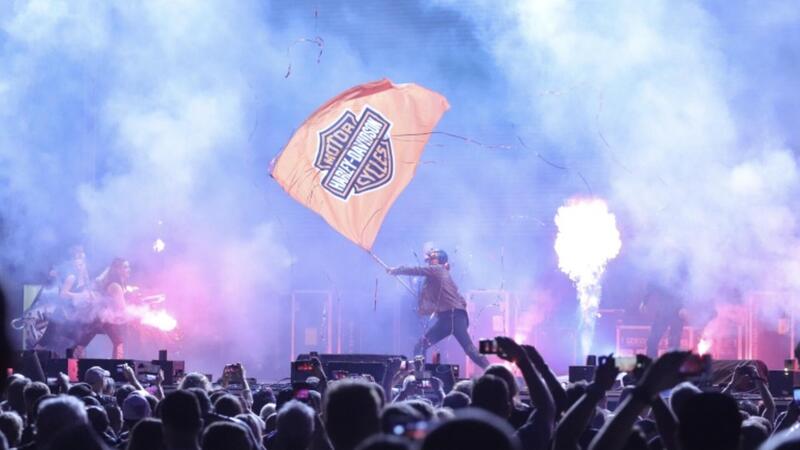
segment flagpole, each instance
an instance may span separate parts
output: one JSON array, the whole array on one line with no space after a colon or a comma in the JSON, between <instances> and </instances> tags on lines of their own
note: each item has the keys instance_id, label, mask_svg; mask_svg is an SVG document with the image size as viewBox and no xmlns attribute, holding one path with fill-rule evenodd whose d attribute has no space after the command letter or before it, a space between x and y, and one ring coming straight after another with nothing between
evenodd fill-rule
<instances>
[{"instance_id":1,"label":"flagpole","mask_svg":"<svg viewBox=\"0 0 800 450\"><path fill-rule=\"evenodd\" d=\"M385 269L388 270L390 267L375 254L371 250L367 250L370 256L380 265ZM397 275L393 275L412 295L416 296L417 294L405 281Z\"/></svg>"}]
</instances>

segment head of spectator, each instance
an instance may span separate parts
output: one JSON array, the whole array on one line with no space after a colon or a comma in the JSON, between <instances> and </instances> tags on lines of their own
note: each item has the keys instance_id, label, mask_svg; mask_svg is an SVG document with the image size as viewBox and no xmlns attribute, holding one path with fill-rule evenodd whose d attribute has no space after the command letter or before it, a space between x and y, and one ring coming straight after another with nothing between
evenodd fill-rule
<instances>
[{"instance_id":1,"label":"head of spectator","mask_svg":"<svg viewBox=\"0 0 800 450\"><path fill-rule=\"evenodd\" d=\"M181 390L192 388L199 388L204 390L208 393L211 389L211 384L206 376L200 373L196 372L191 372L184 377L181 381L179 388Z\"/></svg>"},{"instance_id":2,"label":"head of spectator","mask_svg":"<svg viewBox=\"0 0 800 450\"><path fill-rule=\"evenodd\" d=\"M381 431L385 434L389 434L401 436L405 434L407 429L410 425L415 424L424 420L423 415L409 404L405 402L388 404L381 413Z\"/></svg>"},{"instance_id":3,"label":"head of spectator","mask_svg":"<svg viewBox=\"0 0 800 450\"><path fill-rule=\"evenodd\" d=\"M376 395L379 400L379 409L382 409L385 403L386 398L386 394L384 389L381 385L376 382L369 382L369 384L375 391Z\"/></svg>"},{"instance_id":4,"label":"head of spectator","mask_svg":"<svg viewBox=\"0 0 800 450\"><path fill-rule=\"evenodd\" d=\"M683 450L720 450L737 448L739 444L742 420L735 400L729 396L719 393L700 393L692 396L678 409L679 437L680 445Z\"/></svg>"},{"instance_id":5,"label":"head of spectator","mask_svg":"<svg viewBox=\"0 0 800 450\"><path fill-rule=\"evenodd\" d=\"M84 373L84 380L91 388L94 393L98 395L102 395L106 386L106 379L111 376L108 371L99 366L92 366Z\"/></svg>"},{"instance_id":6,"label":"head of spectator","mask_svg":"<svg viewBox=\"0 0 800 450\"><path fill-rule=\"evenodd\" d=\"M461 380L456 382L453 387L453 391L465 393L470 399L472 395L473 381L471 380Z\"/></svg>"},{"instance_id":7,"label":"head of spectator","mask_svg":"<svg viewBox=\"0 0 800 450\"><path fill-rule=\"evenodd\" d=\"M116 399L117 405L121 408L124 401L128 395L136 390L131 384L126 384L116 389L114 396Z\"/></svg>"},{"instance_id":8,"label":"head of spectator","mask_svg":"<svg viewBox=\"0 0 800 450\"><path fill-rule=\"evenodd\" d=\"M414 448L409 440L396 436L380 434L379 435L375 435L367 439L358 446L355 450L411 450Z\"/></svg>"},{"instance_id":9,"label":"head of spectator","mask_svg":"<svg viewBox=\"0 0 800 450\"><path fill-rule=\"evenodd\" d=\"M259 415L264 422L266 422L267 418L271 415L276 412L276 407L275 403L268 403L263 406L259 411ZM256 411L255 408L254 411Z\"/></svg>"},{"instance_id":10,"label":"head of spectator","mask_svg":"<svg viewBox=\"0 0 800 450\"><path fill-rule=\"evenodd\" d=\"M88 425L88 419L83 402L74 397L64 395L44 400L40 403L37 414L36 431L37 429L36 440L37 448L47 448L59 432L77 426Z\"/></svg>"},{"instance_id":11,"label":"head of spectator","mask_svg":"<svg viewBox=\"0 0 800 450\"><path fill-rule=\"evenodd\" d=\"M622 450L648 450L648 441L645 435L642 431L638 426L634 426L632 431L629 435Z\"/></svg>"},{"instance_id":12,"label":"head of spectator","mask_svg":"<svg viewBox=\"0 0 800 450\"><path fill-rule=\"evenodd\" d=\"M151 417L152 413L151 407L149 401L139 391L135 391L127 396L122 405L123 425L123 429L131 430L136 423L145 418Z\"/></svg>"},{"instance_id":13,"label":"head of spectator","mask_svg":"<svg viewBox=\"0 0 800 450\"><path fill-rule=\"evenodd\" d=\"M513 406L509 399L508 388L505 382L501 378L491 375L485 374L476 380L473 387L472 406L480 408L493 413L503 418L508 418L512 411Z\"/></svg>"},{"instance_id":14,"label":"head of spectator","mask_svg":"<svg viewBox=\"0 0 800 450\"><path fill-rule=\"evenodd\" d=\"M506 366L499 364L491 364L484 372L484 374L494 375L506 382L509 394L509 400L513 403L513 399L517 396L519 389L515 378L513 374Z\"/></svg>"},{"instance_id":15,"label":"head of spectator","mask_svg":"<svg viewBox=\"0 0 800 450\"><path fill-rule=\"evenodd\" d=\"M104 381L104 385L101 395L113 397L115 393L116 389L116 385L115 380L111 377L106 377Z\"/></svg>"},{"instance_id":16,"label":"head of spectator","mask_svg":"<svg viewBox=\"0 0 800 450\"><path fill-rule=\"evenodd\" d=\"M95 395L90 385L82 382L71 385L66 394L73 396L77 398L81 398Z\"/></svg>"},{"instance_id":17,"label":"head of spectator","mask_svg":"<svg viewBox=\"0 0 800 450\"><path fill-rule=\"evenodd\" d=\"M520 450L520 444L511 427L507 422L496 415L477 408L468 408L457 413L454 419L436 425L423 440L420 450L481 450L485 449L502 450Z\"/></svg>"},{"instance_id":18,"label":"head of spectator","mask_svg":"<svg viewBox=\"0 0 800 450\"><path fill-rule=\"evenodd\" d=\"M275 442L277 447L291 449L299 449L308 447L314 432L315 426L314 418L315 414L311 407L297 400L292 400L285 404L277 414Z\"/></svg>"},{"instance_id":19,"label":"head of spectator","mask_svg":"<svg viewBox=\"0 0 800 450\"><path fill-rule=\"evenodd\" d=\"M154 418L149 417L141 420L132 428L126 450L165 450L164 439L161 421Z\"/></svg>"},{"instance_id":20,"label":"head of spectator","mask_svg":"<svg viewBox=\"0 0 800 450\"><path fill-rule=\"evenodd\" d=\"M263 388L253 393L252 411L259 413L266 404L275 404L276 400L274 392L269 388Z\"/></svg>"},{"instance_id":21,"label":"head of spectator","mask_svg":"<svg viewBox=\"0 0 800 450\"><path fill-rule=\"evenodd\" d=\"M683 382L674 387L671 391L669 399L669 405L674 414L678 415L680 410L691 397L702 392L697 386L689 382Z\"/></svg>"},{"instance_id":22,"label":"head of spectator","mask_svg":"<svg viewBox=\"0 0 800 450\"><path fill-rule=\"evenodd\" d=\"M226 394L219 397L214 404L214 411L218 414L228 417L235 417L239 414L243 413L243 409L239 398L230 394Z\"/></svg>"},{"instance_id":23,"label":"head of spectator","mask_svg":"<svg viewBox=\"0 0 800 450\"><path fill-rule=\"evenodd\" d=\"M23 377L15 379L8 385L6 392L8 405L10 409L18 413L22 418L26 417L26 411L24 395L24 391L32 382L28 379Z\"/></svg>"},{"instance_id":24,"label":"head of spectator","mask_svg":"<svg viewBox=\"0 0 800 450\"><path fill-rule=\"evenodd\" d=\"M43 396L42 396L35 400L33 404L34 416L38 418L38 414L39 408L42 402L49 399L58 397L56 396L58 395L51 394L47 394ZM29 425L33 422L35 425L35 420L31 422L31 418L28 418L27 424Z\"/></svg>"},{"instance_id":25,"label":"head of spectator","mask_svg":"<svg viewBox=\"0 0 800 450\"><path fill-rule=\"evenodd\" d=\"M46 383L36 381L29 384L23 391L23 395L26 413L29 422L35 422L36 412L34 407L36 400L45 395L50 394L50 390Z\"/></svg>"},{"instance_id":26,"label":"head of spectator","mask_svg":"<svg viewBox=\"0 0 800 450\"><path fill-rule=\"evenodd\" d=\"M202 450L251 450L252 445L249 437L249 433L243 424L236 422L217 422L207 427L203 433L201 441L201 446Z\"/></svg>"},{"instance_id":27,"label":"head of spectator","mask_svg":"<svg viewBox=\"0 0 800 450\"><path fill-rule=\"evenodd\" d=\"M200 408L201 416L204 416L212 412L212 404L208 395L207 391L200 388L190 388L185 391L192 393L195 397L197 399L199 408Z\"/></svg>"},{"instance_id":28,"label":"head of spectator","mask_svg":"<svg viewBox=\"0 0 800 450\"><path fill-rule=\"evenodd\" d=\"M189 390L179 390L166 395L161 405L161 414L164 431L164 437L167 448L196 448L199 443L200 436L203 426L202 415L197 397Z\"/></svg>"},{"instance_id":29,"label":"head of spectator","mask_svg":"<svg viewBox=\"0 0 800 450\"><path fill-rule=\"evenodd\" d=\"M292 388L287 388L279 391L276 396L276 411L282 410L283 405L294 399L295 392Z\"/></svg>"},{"instance_id":30,"label":"head of spectator","mask_svg":"<svg viewBox=\"0 0 800 450\"><path fill-rule=\"evenodd\" d=\"M425 398L417 397L419 398L413 398L404 402L421 414L424 420L428 421L432 420L435 416L435 409L433 405L429 399Z\"/></svg>"},{"instance_id":31,"label":"head of spectator","mask_svg":"<svg viewBox=\"0 0 800 450\"><path fill-rule=\"evenodd\" d=\"M784 431L775 434L771 437L761 446L759 450L795 450L800 448L800 432L796 429L792 429Z\"/></svg>"},{"instance_id":32,"label":"head of spectator","mask_svg":"<svg viewBox=\"0 0 800 450\"><path fill-rule=\"evenodd\" d=\"M447 407L453 410L457 410L465 408L470 406L470 397L462 392L452 391L446 395L443 400L442 406Z\"/></svg>"},{"instance_id":33,"label":"head of spectator","mask_svg":"<svg viewBox=\"0 0 800 450\"><path fill-rule=\"evenodd\" d=\"M446 407L441 407L436 409L434 417L434 422L444 421L452 419L456 416L453 409Z\"/></svg>"},{"instance_id":34,"label":"head of spectator","mask_svg":"<svg viewBox=\"0 0 800 450\"><path fill-rule=\"evenodd\" d=\"M47 448L47 450L108 450L94 431L89 424L81 424L65 428L58 432L53 438L50 445L43 447L39 445L37 440L37 448Z\"/></svg>"},{"instance_id":35,"label":"head of spectator","mask_svg":"<svg viewBox=\"0 0 800 450\"><path fill-rule=\"evenodd\" d=\"M101 406L88 406L86 410L89 423L94 430L99 434L107 433L110 423L105 409Z\"/></svg>"},{"instance_id":36,"label":"head of spectator","mask_svg":"<svg viewBox=\"0 0 800 450\"><path fill-rule=\"evenodd\" d=\"M209 397L212 404L215 404L218 399L227 394L229 393L223 389L219 389L209 393Z\"/></svg>"},{"instance_id":37,"label":"head of spectator","mask_svg":"<svg viewBox=\"0 0 800 450\"><path fill-rule=\"evenodd\" d=\"M352 450L361 442L368 437L380 431L379 406L382 402L377 397L375 390L366 382L355 380L343 380L332 384L327 390L324 408L326 427L331 442L336 450Z\"/></svg>"},{"instance_id":38,"label":"head of spectator","mask_svg":"<svg viewBox=\"0 0 800 450\"><path fill-rule=\"evenodd\" d=\"M249 427L254 440L257 442L262 442L263 438L264 423L259 416L251 412L245 412L234 417L243 422Z\"/></svg>"},{"instance_id":39,"label":"head of spectator","mask_svg":"<svg viewBox=\"0 0 800 450\"><path fill-rule=\"evenodd\" d=\"M0 434L4 435L7 439L9 447L18 447L21 439L24 425L22 418L14 411L8 411L6 412L0 413Z\"/></svg>"},{"instance_id":40,"label":"head of spectator","mask_svg":"<svg viewBox=\"0 0 800 450\"><path fill-rule=\"evenodd\" d=\"M769 436L769 430L766 425L755 417L751 417L743 422L741 428L741 437L740 450L756 450L766 441Z\"/></svg>"},{"instance_id":41,"label":"head of spectator","mask_svg":"<svg viewBox=\"0 0 800 450\"><path fill-rule=\"evenodd\" d=\"M83 402L86 407L93 406L101 406L101 404L97 397L93 396L86 396L79 399Z\"/></svg>"},{"instance_id":42,"label":"head of spectator","mask_svg":"<svg viewBox=\"0 0 800 450\"><path fill-rule=\"evenodd\" d=\"M115 404L107 404L103 406L106 413L109 423L110 428L114 434L118 434L121 432L123 424L122 411L120 407Z\"/></svg>"},{"instance_id":43,"label":"head of spectator","mask_svg":"<svg viewBox=\"0 0 800 450\"><path fill-rule=\"evenodd\" d=\"M264 434L267 435L271 433L277 429L277 413L271 413L273 414L269 415L265 421L265 429Z\"/></svg>"}]
</instances>

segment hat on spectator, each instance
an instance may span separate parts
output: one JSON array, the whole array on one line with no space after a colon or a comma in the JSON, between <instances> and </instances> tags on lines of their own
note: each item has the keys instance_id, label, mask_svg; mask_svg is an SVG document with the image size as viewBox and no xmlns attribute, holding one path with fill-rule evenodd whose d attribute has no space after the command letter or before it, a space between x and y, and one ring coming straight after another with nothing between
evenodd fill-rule
<instances>
[{"instance_id":1,"label":"hat on spectator","mask_svg":"<svg viewBox=\"0 0 800 450\"><path fill-rule=\"evenodd\" d=\"M149 403L145 397L141 393L134 391L125 398L122 405L123 419L127 421L137 421L151 416L151 408Z\"/></svg>"},{"instance_id":2,"label":"hat on spectator","mask_svg":"<svg viewBox=\"0 0 800 450\"><path fill-rule=\"evenodd\" d=\"M104 382L105 378L110 376L110 372L106 370L99 366L92 366L85 372L84 381L92 385L99 382Z\"/></svg>"}]
</instances>

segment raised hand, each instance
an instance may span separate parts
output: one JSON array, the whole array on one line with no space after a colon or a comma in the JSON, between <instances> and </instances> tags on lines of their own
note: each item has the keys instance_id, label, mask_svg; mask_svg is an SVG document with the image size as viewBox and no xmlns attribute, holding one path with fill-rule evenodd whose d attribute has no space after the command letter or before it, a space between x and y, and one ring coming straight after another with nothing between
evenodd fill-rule
<instances>
[{"instance_id":1,"label":"raised hand","mask_svg":"<svg viewBox=\"0 0 800 450\"><path fill-rule=\"evenodd\" d=\"M504 336L499 336L495 338L499 349L498 356L501 358L516 363L524 359L527 359L527 355L524 349L512 339Z\"/></svg>"},{"instance_id":2,"label":"raised hand","mask_svg":"<svg viewBox=\"0 0 800 450\"><path fill-rule=\"evenodd\" d=\"M521 345L525 352L528 357L536 368L540 368L545 367L546 363L544 359L535 347L530 345Z\"/></svg>"},{"instance_id":3,"label":"raised hand","mask_svg":"<svg viewBox=\"0 0 800 450\"><path fill-rule=\"evenodd\" d=\"M606 391L610 390L613 386L619 372L612 354L610 354L602 365L597 366L594 375L594 384Z\"/></svg>"},{"instance_id":4,"label":"raised hand","mask_svg":"<svg viewBox=\"0 0 800 450\"><path fill-rule=\"evenodd\" d=\"M653 397L662 391L670 389L679 383L684 379L679 370L683 363L690 354L690 352L680 351L675 351L664 354L653 363L645 372L638 384L645 391L648 396Z\"/></svg>"}]
</instances>

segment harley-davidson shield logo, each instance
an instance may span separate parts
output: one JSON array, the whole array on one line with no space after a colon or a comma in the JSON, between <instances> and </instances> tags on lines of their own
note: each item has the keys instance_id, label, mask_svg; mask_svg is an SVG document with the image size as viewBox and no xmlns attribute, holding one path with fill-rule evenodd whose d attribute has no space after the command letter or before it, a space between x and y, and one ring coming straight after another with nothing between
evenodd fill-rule
<instances>
[{"instance_id":1,"label":"harley-davidson shield logo","mask_svg":"<svg viewBox=\"0 0 800 450\"><path fill-rule=\"evenodd\" d=\"M392 124L378 112L366 106L359 117L348 110L332 125L319 133L319 143L314 165L321 171L327 171L321 183L325 190L346 201L352 194L359 194L376 189L388 183L393 175L393 157L391 141L389 133Z\"/></svg>"}]
</instances>

